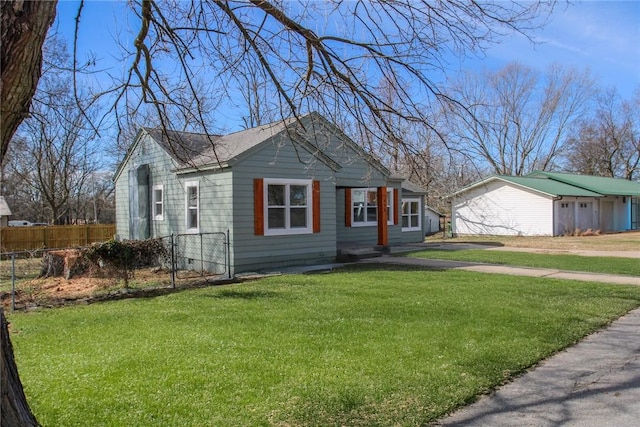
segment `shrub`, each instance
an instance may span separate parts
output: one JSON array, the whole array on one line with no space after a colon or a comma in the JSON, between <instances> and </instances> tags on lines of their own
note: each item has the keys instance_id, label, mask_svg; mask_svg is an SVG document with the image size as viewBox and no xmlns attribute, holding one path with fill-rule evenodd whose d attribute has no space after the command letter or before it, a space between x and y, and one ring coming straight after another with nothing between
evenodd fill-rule
<instances>
[{"instance_id":1,"label":"shrub","mask_svg":"<svg viewBox=\"0 0 640 427\"><path fill-rule=\"evenodd\" d=\"M157 265L160 260L166 260L168 257L168 252L160 239L148 239L144 240L132 240L126 241L110 240L106 242L93 244L85 251L84 256L95 268L105 268L113 271L124 280L125 287L128 287L128 280L132 276L134 268Z\"/></svg>"}]
</instances>

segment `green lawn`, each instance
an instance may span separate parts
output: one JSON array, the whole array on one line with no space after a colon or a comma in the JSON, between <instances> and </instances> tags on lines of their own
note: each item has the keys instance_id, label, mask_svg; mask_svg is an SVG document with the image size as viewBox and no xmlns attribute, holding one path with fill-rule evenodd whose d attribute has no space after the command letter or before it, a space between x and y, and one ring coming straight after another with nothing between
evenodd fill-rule
<instances>
[{"instance_id":1,"label":"green lawn","mask_svg":"<svg viewBox=\"0 0 640 427\"><path fill-rule=\"evenodd\" d=\"M478 262L540 268L547 268L565 270L627 275L640 276L640 259L611 257L592 257L564 254L542 254L523 252L517 252L482 250L424 250L426 251L415 252L405 255L410 257Z\"/></svg>"},{"instance_id":2,"label":"green lawn","mask_svg":"<svg viewBox=\"0 0 640 427\"><path fill-rule=\"evenodd\" d=\"M459 271L425 271L407 267L363 265L333 273L274 277L244 284L188 290L162 296L24 313L9 313L17 364L33 411L44 426L172 426L344 425L357 426L422 425L455 408L537 361L574 342L640 304L640 287L493 275Z\"/></svg>"}]
</instances>

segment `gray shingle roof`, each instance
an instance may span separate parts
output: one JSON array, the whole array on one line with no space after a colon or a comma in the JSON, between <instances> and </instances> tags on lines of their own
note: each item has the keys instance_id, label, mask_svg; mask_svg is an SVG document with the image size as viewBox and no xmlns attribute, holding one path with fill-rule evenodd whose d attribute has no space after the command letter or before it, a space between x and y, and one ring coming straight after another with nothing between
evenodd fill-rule
<instances>
[{"instance_id":1,"label":"gray shingle roof","mask_svg":"<svg viewBox=\"0 0 640 427\"><path fill-rule=\"evenodd\" d=\"M159 129L146 129L150 136L160 144L166 152L170 155L182 166L201 167L211 165L225 165L250 149L275 136L286 130L288 126L295 122L295 118L274 122L269 124L224 135L211 135L174 131L163 132Z\"/></svg>"}]
</instances>

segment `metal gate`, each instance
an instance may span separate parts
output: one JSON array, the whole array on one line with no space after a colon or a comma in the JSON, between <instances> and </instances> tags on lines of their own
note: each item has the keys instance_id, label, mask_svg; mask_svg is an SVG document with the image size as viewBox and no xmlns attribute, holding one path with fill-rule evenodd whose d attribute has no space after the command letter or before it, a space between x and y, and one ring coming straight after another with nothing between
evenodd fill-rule
<instances>
[{"instance_id":1,"label":"metal gate","mask_svg":"<svg viewBox=\"0 0 640 427\"><path fill-rule=\"evenodd\" d=\"M173 270L178 278L192 277L197 276L211 276L228 274L230 270L229 266L230 262L229 253L229 237L228 233L219 232L215 233L181 234L173 236L173 249L172 254L173 266Z\"/></svg>"}]
</instances>

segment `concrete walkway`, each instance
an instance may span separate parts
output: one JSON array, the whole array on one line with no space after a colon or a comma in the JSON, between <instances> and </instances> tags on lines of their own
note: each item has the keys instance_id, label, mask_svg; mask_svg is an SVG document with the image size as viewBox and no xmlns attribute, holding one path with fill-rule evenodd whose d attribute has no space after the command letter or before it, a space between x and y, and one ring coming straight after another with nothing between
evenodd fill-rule
<instances>
[{"instance_id":1,"label":"concrete walkway","mask_svg":"<svg viewBox=\"0 0 640 427\"><path fill-rule=\"evenodd\" d=\"M426 268L441 269L453 269L498 274L537 277L598 282L603 283L634 285L640 286L640 277L583 272L565 271L554 269L533 268L509 266L491 264L444 260L415 258L396 256L383 256L362 260L359 262L372 263L383 263L422 266Z\"/></svg>"}]
</instances>

